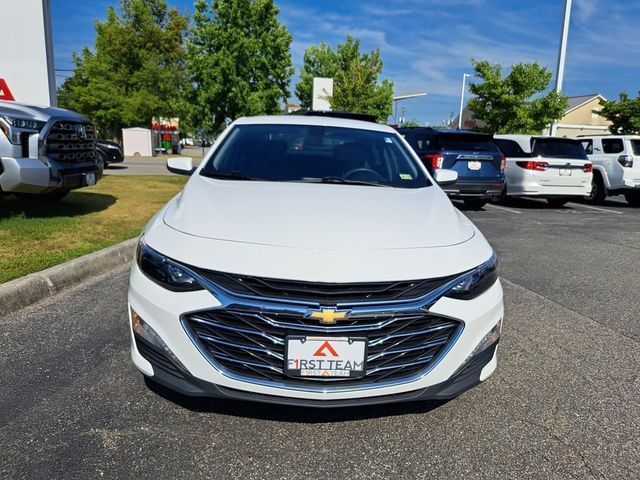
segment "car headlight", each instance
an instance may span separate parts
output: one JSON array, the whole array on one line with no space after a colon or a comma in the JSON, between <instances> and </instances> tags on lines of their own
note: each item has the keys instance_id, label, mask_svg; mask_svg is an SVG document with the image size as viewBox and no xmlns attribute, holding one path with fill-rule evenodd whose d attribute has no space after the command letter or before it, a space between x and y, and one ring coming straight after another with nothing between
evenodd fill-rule
<instances>
[{"instance_id":1,"label":"car headlight","mask_svg":"<svg viewBox=\"0 0 640 480\"><path fill-rule=\"evenodd\" d=\"M452 288L445 296L453 298L467 300L475 298L490 288L498 280L497 257L494 252L490 259L466 274L461 281Z\"/></svg>"},{"instance_id":2,"label":"car headlight","mask_svg":"<svg viewBox=\"0 0 640 480\"><path fill-rule=\"evenodd\" d=\"M23 134L30 135L30 134L39 133L47 122L9 116L5 115L0 115L0 129L7 137L11 143L18 145L22 143L22 138Z\"/></svg>"},{"instance_id":3,"label":"car headlight","mask_svg":"<svg viewBox=\"0 0 640 480\"><path fill-rule=\"evenodd\" d=\"M136 257L137 263L142 272L152 280L167 289L173 291L181 291L179 292L202 290L203 288L191 274L182 266L177 262L163 255L149 247L145 242L142 236L137 247Z\"/></svg>"}]
</instances>

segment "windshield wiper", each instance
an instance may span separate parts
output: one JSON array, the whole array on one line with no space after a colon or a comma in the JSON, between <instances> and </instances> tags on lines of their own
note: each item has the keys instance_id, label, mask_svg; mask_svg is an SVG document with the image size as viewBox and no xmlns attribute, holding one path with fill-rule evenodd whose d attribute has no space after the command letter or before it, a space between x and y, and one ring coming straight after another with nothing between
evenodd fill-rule
<instances>
[{"instance_id":1,"label":"windshield wiper","mask_svg":"<svg viewBox=\"0 0 640 480\"><path fill-rule=\"evenodd\" d=\"M214 172L206 172L201 175L212 178L216 178L236 180L256 180L241 172L236 171L228 172L220 172L216 171Z\"/></svg>"},{"instance_id":2,"label":"windshield wiper","mask_svg":"<svg viewBox=\"0 0 640 480\"><path fill-rule=\"evenodd\" d=\"M376 182L370 182L358 180L345 179L345 178L333 176L327 176L321 178L308 180L304 180L311 183L343 184L352 185L360 185L381 187L387 186Z\"/></svg>"}]
</instances>

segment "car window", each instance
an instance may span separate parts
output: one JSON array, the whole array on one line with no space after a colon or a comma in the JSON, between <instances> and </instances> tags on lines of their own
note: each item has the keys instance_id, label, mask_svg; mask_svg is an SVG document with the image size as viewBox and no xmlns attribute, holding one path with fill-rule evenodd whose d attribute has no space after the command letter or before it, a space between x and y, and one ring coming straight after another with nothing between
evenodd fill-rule
<instances>
[{"instance_id":1,"label":"car window","mask_svg":"<svg viewBox=\"0 0 640 480\"><path fill-rule=\"evenodd\" d=\"M413 147L419 151L424 150L431 150L435 148L435 142L434 144L435 136L431 135L416 133L409 134L404 135L407 140Z\"/></svg>"},{"instance_id":2,"label":"car window","mask_svg":"<svg viewBox=\"0 0 640 480\"><path fill-rule=\"evenodd\" d=\"M498 149L490 135L458 134L442 134L439 140L441 150L473 151L498 152Z\"/></svg>"},{"instance_id":3,"label":"car window","mask_svg":"<svg viewBox=\"0 0 640 480\"><path fill-rule=\"evenodd\" d=\"M631 145L633 150L634 155L640 155L640 140L630 140Z\"/></svg>"},{"instance_id":4,"label":"car window","mask_svg":"<svg viewBox=\"0 0 640 480\"><path fill-rule=\"evenodd\" d=\"M516 141L504 139L494 139L496 144L505 157L514 157L516 158L521 157L530 157L530 154L524 152L520 146Z\"/></svg>"},{"instance_id":5,"label":"car window","mask_svg":"<svg viewBox=\"0 0 640 480\"><path fill-rule=\"evenodd\" d=\"M573 141L564 139L552 138L538 138L533 140L534 142L532 152L534 156L541 156L549 158L561 158L582 159L587 160L585 151L582 145L577 141Z\"/></svg>"},{"instance_id":6,"label":"car window","mask_svg":"<svg viewBox=\"0 0 640 480\"><path fill-rule=\"evenodd\" d=\"M606 153L613 154L622 152L624 149L623 140L619 138L613 139L602 139L602 144L603 152Z\"/></svg>"},{"instance_id":7,"label":"car window","mask_svg":"<svg viewBox=\"0 0 640 480\"><path fill-rule=\"evenodd\" d=\"M350 128L309 125L259 124L255 125L236 125L202 170L202 175L217 178L289 182L366 183L402 188L420 188L431 184L397 134L393 133Z\"/></svg>"},{"instance_id":8,"label":"car window","mask_svg":"<svg viewBox=\"0 0 640 480\"><path fill-rule=\"evenodd\" d=\"M584 139L586 140L581 140L581 143L584 149L585 149L585 153L588 155L593 154L593 140L588 140Z\"/></svg>"}]
</instances>

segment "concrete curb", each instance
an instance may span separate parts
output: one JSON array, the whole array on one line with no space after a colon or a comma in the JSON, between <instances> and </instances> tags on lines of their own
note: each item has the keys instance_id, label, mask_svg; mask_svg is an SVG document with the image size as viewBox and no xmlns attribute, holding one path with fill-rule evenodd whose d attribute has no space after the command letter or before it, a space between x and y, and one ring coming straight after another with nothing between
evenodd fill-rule
<instances>
[{"instance_id":1,"label":"concrete curb","mask_svg":"<svg viewBox=\"0 0 640 480\"><path fill-rule=\"evenodd\" d=\"M131 261L133 258L138 239L134 238L112 246L83 256L45 270L16 279L0 285L0 316L3 316L54 295L73 286L77 285L94 276L105 273Z\"/></svg>"}]
</instances>

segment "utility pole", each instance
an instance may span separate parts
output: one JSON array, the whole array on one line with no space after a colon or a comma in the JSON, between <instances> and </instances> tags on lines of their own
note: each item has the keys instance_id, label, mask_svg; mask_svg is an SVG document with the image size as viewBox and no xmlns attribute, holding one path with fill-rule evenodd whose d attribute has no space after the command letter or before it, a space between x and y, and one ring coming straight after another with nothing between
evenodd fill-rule
<instances>
[{"instance_id":1,"label":"utility pole","mask_svg":"<svg viewBox=\"0 0 640 480\"><path fill-rule=\"evenodd\" d=\"M563 22L558 57L558 61L556 75L555 89L559 94L562 90L567 44L572 0L565 0L565 4ZM551 126L550 133L553 137L556 133L556 121Z\"/></svg>"},{"instance_id":2,"label":"utility pole","mask_svg":"<svg viewBox=\"0 0 640 480\"><path fill-rule=\"evenodd\" d=\"M465 84L467 76L468 77L472 75L465 73L463 73L460 101L459 115L458 122L458 129L461 129L462 125L463 104L464 100Z\"/></svg>"}]
</instances>

